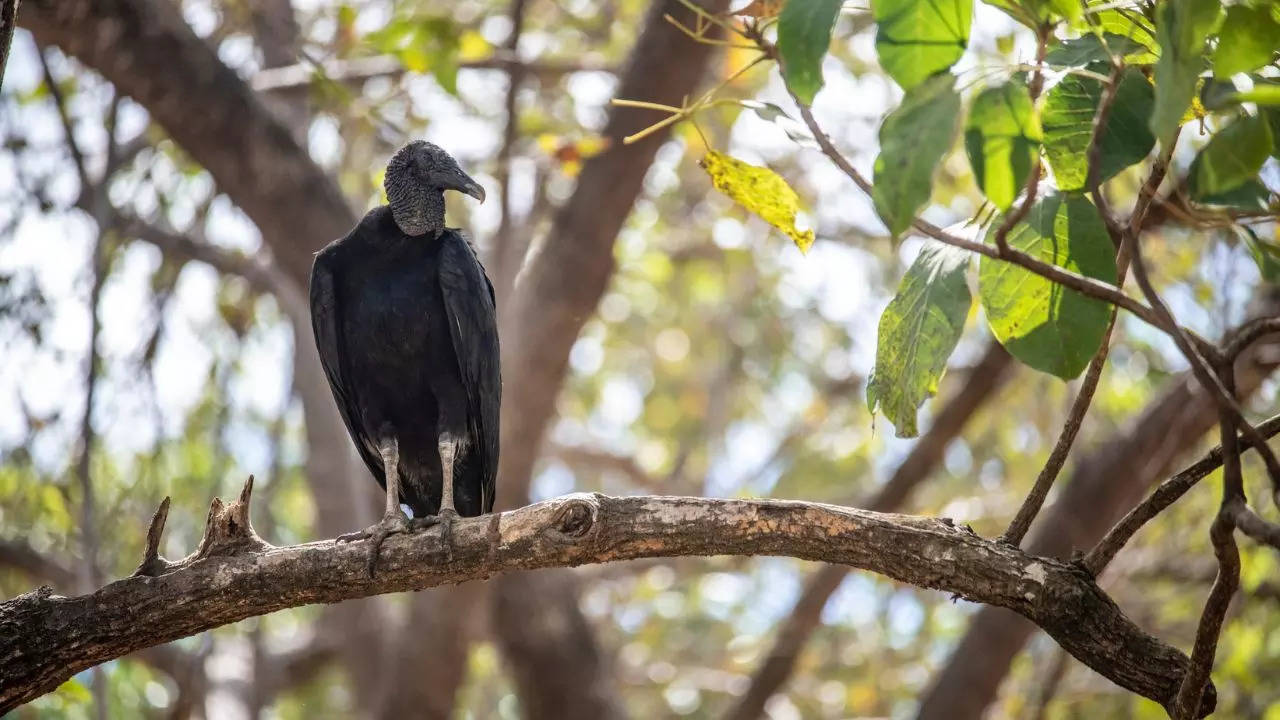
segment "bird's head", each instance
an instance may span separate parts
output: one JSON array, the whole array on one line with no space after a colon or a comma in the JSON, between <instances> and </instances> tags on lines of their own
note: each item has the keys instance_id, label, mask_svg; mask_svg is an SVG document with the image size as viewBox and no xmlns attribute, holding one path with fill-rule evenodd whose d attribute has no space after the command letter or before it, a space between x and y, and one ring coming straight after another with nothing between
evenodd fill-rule
<instances>
[{"instance_id":1,"label":"bird's head","mask_svg":"<svg viewBox=\"0 0 1280 720\"><path fill-rule=\"evenodd\" d=\"M471 196L483 203L486 191L479 184L460 169L456 160L441 148L429 142L418 140L409 143L399 150L388 163L384 185L393 217L402 231L409 235L436 234L444 228L444 210L443 191L455 190Z\"/></svg>"}]
</instances>

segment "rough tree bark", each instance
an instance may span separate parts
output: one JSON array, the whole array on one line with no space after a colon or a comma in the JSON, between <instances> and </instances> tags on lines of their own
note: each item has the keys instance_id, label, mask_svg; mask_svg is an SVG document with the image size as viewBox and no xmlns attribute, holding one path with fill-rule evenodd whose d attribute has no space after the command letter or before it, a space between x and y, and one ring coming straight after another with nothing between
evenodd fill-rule
<instances>
[{"instance_id":1,"label":"rough tree bark","mask_svg":"<svg viewBox=\"0 0 1280 720\"><path fill-rule=\"evenodd\" d=\"M1154 484L1218 422L1213 401L1189 373L1179 377L1160 398L1130 422L1129 429L1085 457L1076 466L1058 501L1041 513L1026 544L1030 553L1061 558L1089 548ZM982 608L971 621L969 628L921 701L918 717L922 720L979 718L993 699L1014 658L1036 629L1018 616L996 608ZM1238 393L1247 398L1280 364L1280 337L1258 343L1237 362ZM1274 314L1280 306L1280 297L1269 300L1267 311Z\"/></svg>"},{"instance_id":2,"label":"rough tree bark","mask_svg":"<svg viewBox=\"0 0 1280 720\"><path fill-rule=\"evenodd\" d=\"M170 563L157 555L169 502L162 503L147 534L147 551L137 573L88 595L63 598L44 588L0 604L0 714L51 690L82 669L137 650L242 619L300 605L463 582L512 571L651 557L726 555L777 555L840 563L877 572L902 582L947 591L971 600L1006 607L1034 621L1077 658L1121 686L1169 706L1189 662L1184 654L1152 637L1131 622L1085 572L1072 564L1040 557L980 537L944 519L894 515L814 503L644 496L625 498L579 494L457 523L451 558L440 541L438 528L386 540L376 577L367 575L367 541L339 544L331 540L276 549L259 539L248 520L252 477L236 501L226 505L215 498L198 551L180 561ZM1211 712L1217 694L1207 691L1200 715Z\"/></svg>"}]
</instances>

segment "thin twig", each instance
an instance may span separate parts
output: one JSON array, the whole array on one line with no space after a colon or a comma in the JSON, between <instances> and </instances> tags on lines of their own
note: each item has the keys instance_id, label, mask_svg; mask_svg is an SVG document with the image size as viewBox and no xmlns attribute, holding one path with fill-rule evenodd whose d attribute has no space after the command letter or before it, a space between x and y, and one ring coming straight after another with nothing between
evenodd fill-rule
<instances>
[{"instance_id":1,"label":"thin twig","mask_svg":"<svg viewBox=\"0 0 1280 720\"><path fill-rule=\"evenodd\" d=\"M1237 420L1226 406L1219 406L1219 416L1224 474L1222 503L1210 529L1210 536L1219 569L1199 622L1189 666L1178 691L1171 714L1174 720L1192 720L1198 716L1202 697L1209 680L1223 623L1232 598L1239 587L1240 565L1239 551L1234 538L1235 516L1231 510L1245 502L1239 445L1236 432ZM1224 389L1233 395L1235 386L1232 368L1223 363L1219 368Z\"/></svg>"},{"instance_id":2,"label":"thin twig","mask_svg":"<svg viewBox=\"0 0 1280 720\"><path fill-rule=\"evenodd\" d=\"M505 122L502 141L497 157L496 176L500 190L500 217L498 230L494 239L494 252L491 260L502 296L509 290L509 280L514 277L514 266L518 265L520 252L525 248L524 233L520 233L521 239L516 239L511 168L513 151L518 139L519 121L519 93L524 77L523 67L518 63L513 63L508 73L508 85L505 97ZM512 26L504 46L507 52L518 58L519 44L524 28L527 0L512 0L509 16Z\"/></svg>"},{"instance_id":3,"label":"thin twig","mask_svg":"<svg viewBox=\"0 0 1280 720\"><path fill-rule=\"evenodd\" d=\"M1223 366L1224 372L1230 367L1221 361L1220 352L1213 346L1196 348L1183 329L1173 321L1172 313L1157 293L1148 275L1139 246L1135 243L1132 254L1132 261L1135 278L1150 304L1172 329L1171 337L1190 364L1193 372L1201 384L1222 410L1228 413L1247 439L1256 447L1266 466L1273 488L1273 500L1280 506L1280 463L1271 449L1255 428L1245 419L1243 412L1233 395L1225 386L1222 379L1210 367L1210 362ZM1207 361L1201 350L1208 350L1213 353Z\"/></svg>"},{"instance_id":4,"label":"thin twig","mask_svg":"<svg viewBox=\"0 0 1280 720\"><path fill-rule=\"evenodd\" d=\"M1007 237L1012 228L1024 219L1035 202L1042 174L1042 161L1038 150L1033 165L1025 185L1023 202L1012 212L1007 214L992 236L996 245L1003 253L1008 251ZM1033 104L1043 88L1043 65L1051 28L1041 28L1038 34L1038 42L1036 63L1027 87Z\"/></svg>"},{"instance_id":5,"label":"thin twig","mask_svg":"<svg viewBox=\"0 0 1280 720\"><path fill-rule=\"evenodd\" d=\"M912 223L915 229L925 235L944 243L987 257L1012 263L1040 276L1090 297L1115 305L1128 311L1140 319L1167 334L1172 334L1179 329L1142 302L1123 293L1118 287L1071 271L1012 248L1002 250L992 245L952 235L922 218L918 218ZM808 106L801 102L792 94L799 108L801 116L813 135L821 151L865 193L871 195L873 186L835 147L817 122ZM1212 347L1208 342L1191 331L1180 329L1199 346Z\"/></svg>"},{"instance_id":6,"label":"thin twig","mask_svg":"<svg viewBox=\"0 0 1280 720\"><path fill-rule=\"evenodd\" d=\"M1232 362L1245 350L1261 338L1274 333L1280 333L1280 317L1271 316L1267 317L1257 318L1246 323L1235 331L1223 344L1222 356L1225 362Z\"/></svg>"},{"instance_id":7,"label":"thin twig","mask_svg":"<svg viewBox=\"0 0 1280 720\"><path fill-rule=\"evenodd\" d=\"M72 158L80 183L80 192L83 197L92 184L86 168L85 160L74 134L74 124L68 110L65 97L60 86L51 71L43 48L39 48L37 54L45 83L48 88L63 128L65 136L65 143Z\"/></svg>"},{"instance_id":8,"label":"thin twig","mask_svg":"<svg viewBox=\"0 0 1280 720\"><path fill-rule=\"evenodd\" d=\"M1200 459L1163 482L1144 500L1127 513L1085 557L1080 563L1096 577L1113 560L1116 555L1143 526L1173 504L1193 487L1223 464L1222 446L1217 446ZM1280 415L1276 415L1257 425L1258 432L1268 438L1280 433ZM1242 436L1240 442L1249 443Z\"/></svg>"},{"instance_id":9,"label":"thin twig","mask_svg":"<svg viewBox=\"0 0 1280 720\"><path fill-rule=\"evenodd\" d=\"M1117 310L1113 307L1099 347L1091 359L1085 374L1054 447L1023 502L1005 532L1000 536L1000 540L1015 546L1019 546L1042 507L1065 463L1096 391L1102 371L1109 353L1111 337L1114 330Z\"/></svg>"},{"instance_id":10,"label":"thin twig","mask_svg":"<svg viewBox=\"0 0 1280 720\"><path fill-rule=\"evenodd\" d=\"M1053 449L1018 511L1001 537L1002 541L1018 546L1024 538L1064 466L1095 393L1109 352L1111 337L1116 324L1117 308L1112 306L1109 319L1098 349L1091 359L1082 382ZM1096 194L1100 160L1100 148L1107 118L1117 93L1119 72L1118 66L1099 104L1094 120L1087 156L1089 160L1086 187ZM1026 199L1016 212L1009 215L996 233L997 245L1007 252L1008 248L1003 244L1001 232L1005 233L1024 216L1034 198L1039 167L1037 162L1028 185ZM1117 268L1117 287L1123 287L1128 268L1129 243L1122 236L1117 244L1116 260ZM1042 34L1041 61L1043 57L1044 41Z\"/></svg>"},{"instance_id":11,"label":"thin twig","mask_svg":"<svg viewBox=\"0 0 1280 720\"><path fill-rule=\"evenodd\" d=\"M1265 520L1243 502L1238 502L1230 509L1236 527L1253 540L1260 542L1280 550L1280 525Z\"/></svg>"}]
</instances>

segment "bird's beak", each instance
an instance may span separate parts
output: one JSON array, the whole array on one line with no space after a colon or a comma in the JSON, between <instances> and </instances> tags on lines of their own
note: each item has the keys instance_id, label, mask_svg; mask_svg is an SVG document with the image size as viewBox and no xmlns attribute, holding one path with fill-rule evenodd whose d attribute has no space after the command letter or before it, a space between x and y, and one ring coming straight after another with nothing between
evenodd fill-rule
<instances>
[{"instance_id":1,"label":"bird's beak","mask_svg":"<svg viewBox=\"0 0 1280 720\"><path fill-rule=\"evenodd\" d=\"M459 172L453 182L447 187L473 197L481 203L485 202L486 194L484 188L478 183L464 173Z\"/></svg>"}]
</instances>

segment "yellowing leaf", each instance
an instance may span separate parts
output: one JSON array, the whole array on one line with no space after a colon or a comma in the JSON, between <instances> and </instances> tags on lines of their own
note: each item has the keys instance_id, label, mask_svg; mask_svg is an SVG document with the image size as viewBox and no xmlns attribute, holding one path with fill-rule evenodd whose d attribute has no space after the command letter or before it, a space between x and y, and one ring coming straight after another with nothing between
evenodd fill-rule
<instances>
[{"instance_id":1,"label":"yellowing leaf","mask_svg":"<svg viewBox=\"0 0 1280 720\"><path fill-rule=\"evenodd\" d=\"M790 236L802 253L806 253L815 240L813 230L798 230L795 225L796 216L799 210L799 197L783 178L768 168L752 165L712 149L705 155L700 164L707 172L716 188L744 207Z\"/></svg>"}]
</instances>

